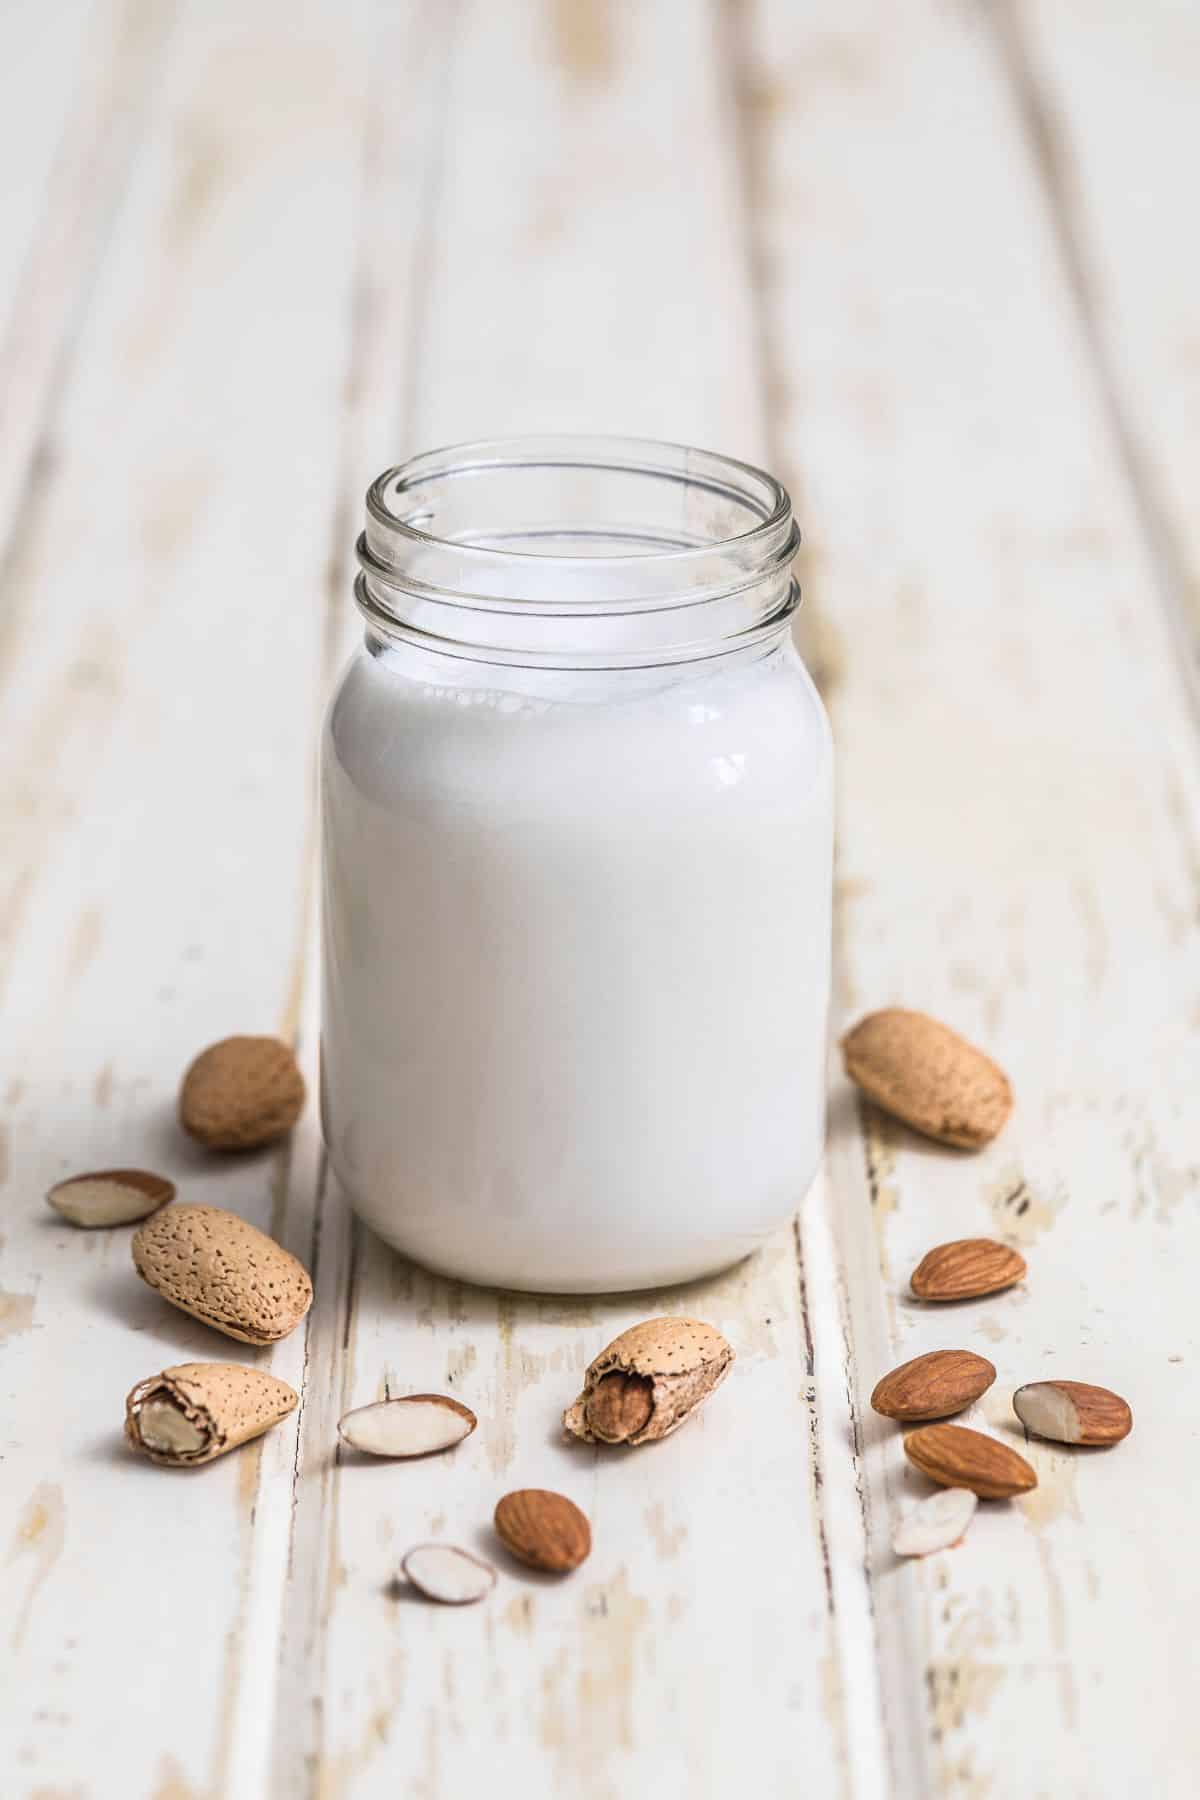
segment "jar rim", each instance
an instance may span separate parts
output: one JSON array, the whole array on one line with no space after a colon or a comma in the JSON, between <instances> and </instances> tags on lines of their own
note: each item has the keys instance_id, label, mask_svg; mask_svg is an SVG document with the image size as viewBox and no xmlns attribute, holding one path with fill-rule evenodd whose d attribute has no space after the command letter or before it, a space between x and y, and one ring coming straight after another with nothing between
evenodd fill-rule
<instances>
[{"instance_id":1,"label":"jar rim","mask_svg":"<svg viewBox=\"0 0 1200 1800\"><path fill-rule=\"evenodd\" d=\"M718 453L641 438L554 434L479 440L421 454L382 473L367 490L366 527L359 540L356 597L370 630L386 638L421 642L450 654L575 668L647 665L729 654L781 636L800 596L790 569L800 542L789 497L781 482L756 466Z\"/></svg>"},{"instance_id":2,"label":"jar rim","mask_svg":"<svg viewBox=\"0 0 1200 1800\"><path fill-rule=\"evenodd\" d=\"M768 539L792 519L792 503L784 485L759 466L740 459L669 440L601 434L554 433L517 435L463 441L419 454L383 471L367 488L366 503L368 518L390 533L433 549L448 547L469 561L499 559L515 567L544 565L551 557L546 553L479 544L422 530L388 504L388 490L408 490L418 481L435 477L452 478L506 465L623 469L639 474L677 480L735 498L754 510L749 484L754 483L763 496L757 521L745 530L687 545L677 545L621 555L555 556L573 568L612 570L653 561L679 563ZM728 476L741 476L743 485L734 488ZM719 470L727 473L725 482L717 480Z\"/></svg>"}]
</instances>

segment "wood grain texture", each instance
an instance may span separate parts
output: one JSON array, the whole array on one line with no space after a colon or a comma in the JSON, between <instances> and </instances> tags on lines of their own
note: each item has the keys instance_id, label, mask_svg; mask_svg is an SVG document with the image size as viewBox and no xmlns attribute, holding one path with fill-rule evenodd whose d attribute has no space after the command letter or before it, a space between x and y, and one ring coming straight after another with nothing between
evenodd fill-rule
<instances>
[{"instance_id":1,"label":"wood grain texture","mask_svg":"<svg viewBox=\"0 0 1200 1800\"><path fill-rule=\"evenodd\" d=\"M0 1763L6 1800L127 1793L159 1800L451 1800L479 1788L612 1800L638 1795L1059 1796L1191 1795L1200 1748L1191 1693L1194 1306L1200 773L1181 673L1195 571L1194 245L1186 229L1195 141L1196 23L1185 7L1029 1L987 9L741 0L253 1L21 0L0 16L0 539L0 1043ZM934 1011L998 1056L1017 1089L1014 1120L978 1158L924 1145L855 1100L835 1064L828 1170L789 1234L719 1280L631 1301L494 1296L423 1275L358 1229L325 1175L313 1108L284 1151L216 1167L175 1130L176 1079L201 1045L231 1031L282 1031L317 1089L313 763L322 700L358 629L349 580L363 487L385 463L461 436L556 428L660 435L769 461L791 482L806 535L804 641L839 737L839 1016L894 1002ZM136 1282L125 1233L76 1233L44 1208L44 1188L73 1169L141 1163L274 1232L314 1270L317 1297L303 1332L249 1359L302 1389L301 1415L213 1468L180 1475L138 1463L120 1445L123 1394L166 1363L235 1351ZM887 1547L893 1515L925 1486L864 1396L894 1362L953 1341L989 1357L1000 1379L966 1419L1024 1446L1010 1391L1044 1375L1104 1382L1131 1399L1135 1433L1112 1453L1029 1445L1041 1486L1018 1504L983 1506L961 1550L901 1568ZM557 1422L595 1351L656 1307L709 1317L737 1346L735 1374L684 1432L640 1453L567 1445ZM451 1456L396 1468L337 1451L336 1420L351 1404L422 1388L461 1395L481 1425ZM495 1499L518 1484L560 1488L590 1515L596 1548L561 1584L511 1564L489 1530ZM939 1314L906 1298L908 1272L934 1241L997 1234L1028 1256L1024 1288ZM421 1605L394 1579L404 1550L427 1537L459 1542L499 1565L497 1593L464 1612Z\"/></svg>"},{"instance_id":2,"label":"wood grain texture","mask_svg":"<svg viewBox=\"0 0 1200 1800\"><path fill-rule=\"evenodd\" d=\"M177 1135L172 1114L178 1076L198 1047L232 1030L291 1030L304 951L316 716L324 674L324 590L352 291L368 44L361 8L204 5L184 10L161 65L115 36L112 65L86 71L96 91L125 91L146 118L61 387L46 382L37 437L55 446L37 505L20 511L21 553L9 562L3 603L25 616L5 697L3 1036L6 1166L2 1264L3 1504L0 1514L2 1749L6 1793L262 1794L294 1458L294 1423L213 1468L176 1475L136 1461L120 1444L124 1392L166 1364L228 1353L224 1340L168 1309L133 1274L126 1232L86 1236L54 1221L41 1196L52 1180L74 1169L128 1162L168 1172L185 1197L227 1205L304 1249L305 1221L282 1205L288 1153L215 1166ZM245 1354L299 1387L304 1344L294 1337L269 1356ZM72 155L86 195L107 203L106 175Z\"/></svg>"},{"instance_id":3,"label":"wood grain texture","mask_svg":"<svg viewBox=\"0 0 1200 1800\"><path fill-rule=\"evenodd\" d=\"M1195 1164L1186 1125L1197 1078L1196 820L1200 817L1195 744L1140 514L1129 492L1046 207L1038 156L985 18L930 6L823 8L820 32L798 33L792 8L762 3L752 19L764 199L760 227L777 368L776 433L809 534L809 587L840 754L840 961L843 1016L891 1002L928 1008L995 1052L1014 1080L1018 1110L1000 1140L977 1158L931 1149L866 1110L835 1080L831 1166L863 1388L895 1361L953 1341L990 1357L1001 1373L973 1420L1009 1436L1011 1388L1042 1373L1108 1382L1130 1395L1139 1424L1127 1447L1097 1457L1031 1444L1041 1487L1015 1507L986 1509L962 1549L931 1564L898 1569L887 1547L888 1513L918 1487L885 1420L864 1426L874 1540L872 1561L894 1779L899 1793L1040 1793L1112 1796L1137 1789L1149 1759L1161 1792L1186 1794L1198 1749L1186 1695L1196 1571L1178 1549L1188 1536L1189 1485L1161 1475L1181 1451L1177 1422L1196 1348L1189 1273L1196 1253ZM1021 1246L1030 1261L1026 1288L944 1316L906 1298L907 1274L932 1242L984 1231ZM879 1262L865 1253L867 1206L873 1210Z\"/></svg>"}]
</instances>

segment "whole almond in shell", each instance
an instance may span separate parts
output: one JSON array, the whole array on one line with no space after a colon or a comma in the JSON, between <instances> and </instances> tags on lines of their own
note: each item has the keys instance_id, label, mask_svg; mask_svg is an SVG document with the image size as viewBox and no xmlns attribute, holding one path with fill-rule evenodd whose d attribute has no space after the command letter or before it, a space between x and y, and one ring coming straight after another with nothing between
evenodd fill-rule
<instances>
[{"instance_id":1,"label":"whole almond in shell","mask_svg":"<svg viewBox=\"0 0 1200 1800\"><path fill-rule=\"evenodd\" d=\"M563 1415L566 1433L585 1442L626 1443L634 1446L664 1438L677 1429L724 1379L735 1357L731 1345L714 1327L687 1317L661 1317L633 1326L608 1345L587 1368L583 1391Z\"/></svg>"},{"instance_id":2,"label":"whole almond in shell","mask_svg":"<svg viewBox=\"0 0 1200 1800\"><path fill-rule=\"evenodd\" d=\"M305 1101L305 1084L290 1046L273 1037L233 1036L210 1046L195 1059L184 1075L179 1098L179 1118L184 1129L206 1147L219 1150L248 1150L267 1144L290 1132L299 1117Z\"/></svg>"},{"instance_id":3,"label":"whole almond in shell","mask_svg":"<svg viewBox=\"0 0 1200 1800\"><path fill-rule=\"evenodd\" d=\"M928 1477L943 1486L967 1488L982 1498L1007 1498L1037 1488L1037 1476L1030 1464L1011 1447L978 1431L956 1425L936 1424L921 1427L904 1438L904 1448L909 1460Z\"/></svg>"},{"instance_id":4,"label":"whole almond in shell","mask_svg":"<svg viewBox=\"0 0 1200 1800\"><path fill-rule=\"evenodd\" d=\"M990 1361L970 1351L949 1349L930 1352L902 1364L881 1378L870 1397L873 1409L884 1416L904 1421L917 1421L944 1418L962 1410L982 1395L994 1382L997 1373Z\"/></svg>"},{"instance_id":5,"label":"whole almond in shell","mask_svg":"<svg viewBox=\"0 0 1200 1800\"><path fill-rule=\"evenodd\" d=\"M502 1498L495 1508L494 1523L497 1534L512 1554L528 1565L548 1572L563 1573L578 1567L591 1552L591 1530L586 1515L566 1497L548 1490L526 1489L512 1492Z\"/></svg>"},{"instance_id":6,"label":"whole almond in shell","mask_svg":"<svg viewBox=\"0 0 1200 1800\"><path fill-rule=\"evenodd\" d=\"M211 1206L178 1203L160 1211L139 1228L132 1241L133 1262L142 1278L175 1306L233 1338L252 1344L270 1344L288 1335L306 1314L313 1298L310 1278L298 1260L272 1239L233 1213Z\"/></svg>"},{"instance_id":7,"label":"whole almond in shell","mask_svg":"<svg viewBox=\"0 0 1200 1800\"><path fill-rule=\"evenodd\" d=\"M1051 1380L1024 1385L1013 1396L1014 1411L1026 1429L1044 1438L1064 1443L1095 1446L1113 1444L1125 1438L1132 1429L1133 1419L1129 1404L1117 1394L1105 1388L1069 1380Z\"/></svg>"},{"instance_id":8,"label":"whole almond in shell","mask_svg":"<svg viewBox=\"0 0 1200 1800\"><path fill-rule=\"evenodd\" d=\"M1012 1109L1012 1090L1006 1075L993 1060L947 1026L921 1012L890 1008L867 1015L846 1034L841 1043L846 1073L874 1103L928 1137L959 1148L976 1149L991 1141L1003 1127Z\"/></svg>"},{"instance_id":9,"label":"whole almond in shell","mask_svg":"<svg viewBox=\"0 0 1200 1800\"><path fill-rule=\"evenodd\" d=\"M158 1465L172 1467L195 1467L209 1462L273 1427L295 1409L299 1397L289 1385L259 1370L231 1364L192 1364L174 1366L137 1384L127 1397L125 1432L131 1445Z\"/></svg>"},{"instance_id":10,"label":"whole almond in shell","mask_svg":"<svg viewBox=\"0 0 1200 1800\"><path fill-rule=\"evenodd\" d=\"M174 1198L176 1186L166 1178L144 1170L116 1169L80 1174L56 1183L46 1194L47 1203L62 1217L75 1226L88 1229L111 1227L144 1219Z\"/></svg>"},{"instance_id":11,"label":"whole almond in shell","mask_svg":"<svg viewBox=\"0 0 1200 1800\"><path fill-rule=\"evenodd\" d=\"M1023 1279L1027 1271L1025 1260L1015 1249L994 1239L973 1238L953 1241L935 1247L925 1254L912 1275L910 1284L913 1295L925 1301L940 1302L980 1297L1004 1290Z\"/></svg>"}]
</instances>

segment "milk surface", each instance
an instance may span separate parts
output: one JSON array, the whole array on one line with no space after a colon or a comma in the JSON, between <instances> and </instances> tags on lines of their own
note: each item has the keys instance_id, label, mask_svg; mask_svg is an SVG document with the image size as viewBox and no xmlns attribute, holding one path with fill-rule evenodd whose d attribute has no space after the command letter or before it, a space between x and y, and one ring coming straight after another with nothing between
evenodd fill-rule
<instances>
[{"instance_id":1,"label":"milk surface","mask_svg":"<svg viewBox=\"0 0 1200 1800\"><path fill-rule=\"evenodd\" d=\"M424 1265L474 1282L572 1293L665 1285L711 1270L746 1254L795 1209L816 1171L821 1150L830 934L831 756L824 714L795 652L786 644L752 656L681 668L592 675L513 670L403 648L356 657L330 710L324 742L325 961L321 1102L332 1165L363 1217L386 1239Z\"/></svg>"}]
</instances>

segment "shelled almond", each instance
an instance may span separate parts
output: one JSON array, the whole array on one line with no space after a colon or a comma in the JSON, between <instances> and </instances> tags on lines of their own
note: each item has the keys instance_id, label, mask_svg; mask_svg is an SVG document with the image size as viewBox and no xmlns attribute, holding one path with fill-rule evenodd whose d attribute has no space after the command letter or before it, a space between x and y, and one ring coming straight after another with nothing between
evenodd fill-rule
<instances>
[{"instance_id":1,"label":"shelled almond","mask_svg":"<svg viewBox=\"0 0 1200 1800\"><path fill-rule=\"evenodd\" d=\"M350 1411L339 1422L338 1430L341 1440L362 1453L385 1458L411 1458L435 1454L453 1447L477 1429L476 1415L458 1400L445 1395L419 1394L391 1398Z\"/></svg>"},{"instance_id":2,"label":"shelled almond","mask_svg":"<svg viewBox=\"0 0 1200 1800\"><path fill-rule=\"evenodd\" d=\"M926 1497L908 1510L893 1532L892 1549L899 1557L921 1557L954 1545L962 1539L977 1509L978 1496L966 1487L951 1487Z\"/></svg>"},{"instance_id":3,"label":"shelled almond","mask_svg":"<svg viewBox=\"0 0 1200 1800\"><path fill-rule=\"evenodd\" d=\"M591 1529L586 1515L568 1498L552 1491L539 1489L523 1489L506 1494L497 1504L494 1516L495 1530L507 1549L522 1562L546 1572L565 1573L579 1566L591 1552Z\"/></svg>"},{"instance_id":4,"label":"shelled almond","mask_svg":"<svg viewBox=\"0 0 1200 1800\"><path fill-rule=\"evenodd\" d=\"M921 1427L904 1438L904 1448L909 1460L928 1477L944 1486L967 1488L982 1498L1008 1498L1037 1487L1037 1476L1030 1464L1011 1447L983 1433L961 1426L936 1424Z\"/></svg>"},{"instance_id":5,"label":"shelled almond","mask_svg":"<svg viewBox=\"0 0 1200 1800\"><path fill-rule=\"evenodd\" d=\"M926 1301L943 1302L980 1297L1004 1290L1022 1280L1027 1272L1025 1260L1019 1252L997 1240L982 1238L971 1238L951 1241L937 1246L926 1253L913 1272L910 1283L913 1296Z\"/></svg>"},{"instance_id":6,"label":"shelled almond","mask_svg":"<svg viewBox=\"0 0 1200 1800\"><path fill-rule=\"evenodd\" d=\"M984 1393L996 1379L996 1368L986 1359L970 1351L949 1349L930 1352L900 1365L881 1378L871 1396L872 1409L885 1416L904 1421L916 1421L940 1419L961 1411Z\"/></svg>"},{"instance_id":7,"label":"shelled almond","mask_svg":"<svg viewBox=\"0 0 1200 1800\"><path fill-rule=\"evenodd\" d=\"M1021 1386L1013 1396L1013 1409L1025 1428L1041 1437L1066 1444L1107 1445L1121 1441L1133 1428L1132 1412L1127 1402L1117 1394L1105 1388L1071 1380L1048 1380Z\"/></svg>"},{"instance_id":8,"label":"shelled almond","mask_svg":"<svg viewBox=\"0 0 1200 1800\"><path fill-rule=\"evenodd\" d=\"M140 1169L110 1169L75 1175L56 1183L46 1194L47 1204L64 1219L79 1228L96 1229L141 1221L174 1199L175 1185L165 1177Z\"/></svg>"}]
</instances>

